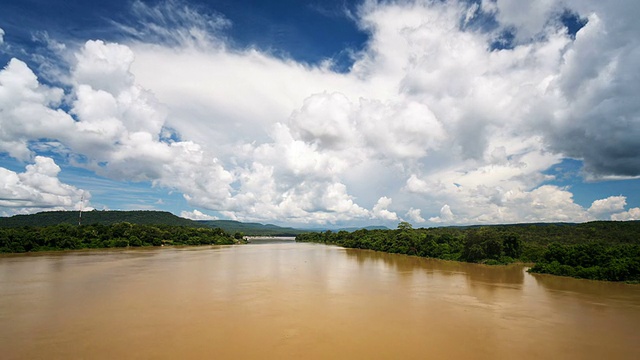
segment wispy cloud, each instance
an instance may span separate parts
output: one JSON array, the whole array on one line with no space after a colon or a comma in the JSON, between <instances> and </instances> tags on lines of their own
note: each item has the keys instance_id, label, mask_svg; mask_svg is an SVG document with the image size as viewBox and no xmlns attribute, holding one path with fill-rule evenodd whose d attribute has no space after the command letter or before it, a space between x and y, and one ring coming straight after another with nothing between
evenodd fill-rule
<instances>
[{"instance_id":1,"label":"wispy cloud","mask_svg":"<svg viewBox=\"0 0 640 360\"><path fill-rule=\"evenodd\" d=\"M214 13L199 6L180 0L167 0L151 5L139 0L132 2L131 12L133 16L126 22L113 21L112 24L118 29L126 34L132 39L145 43L153 43L179 47L187 46L194 47L210 46L215 43L223 46L224 42L221 38L222 31L231 26L231 21L225 18L222 14Z\"/></svg>"}]
</instances>

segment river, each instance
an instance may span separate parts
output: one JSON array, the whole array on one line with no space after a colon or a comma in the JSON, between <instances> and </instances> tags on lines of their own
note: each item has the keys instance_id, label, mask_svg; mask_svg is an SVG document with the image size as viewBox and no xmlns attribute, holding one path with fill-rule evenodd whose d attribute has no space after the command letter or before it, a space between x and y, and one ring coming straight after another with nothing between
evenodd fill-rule
<instances>
[{"instance_id":1,"label":"river","mask_svg":"<svg viewBox=\"0 0 640 360\"><path fill-rule=\"evenodd\" d=\"M125 358L192 359L575 359L640 359L640 286L528 274L522 266L488 266L451 262L315 244L274 241L233 246L125 249L6 255L0 257L0 355L3 359L117 359Z\"/></svg>"}]
</instances>

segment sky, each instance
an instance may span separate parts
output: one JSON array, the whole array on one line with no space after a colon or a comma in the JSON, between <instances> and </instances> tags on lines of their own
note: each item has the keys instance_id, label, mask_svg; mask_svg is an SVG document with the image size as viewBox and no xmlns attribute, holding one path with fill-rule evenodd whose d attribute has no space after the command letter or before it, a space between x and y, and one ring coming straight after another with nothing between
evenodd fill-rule
<instances>
[{"instance_id":1,"label":"sky","mask_svg":"<svg viewBox=\"0 0 640 360\"><path fill-rule=\"evenodd\" d=\"M162 210L193 219L228 219L308 228L377 225L395 226L404 220L416 227L475 224L640 220L640 25L640 2L628 0L431 0L361 1L155 0L70 1L50 0L0 0L0 217L54 210Z\"/></svg>"}]
</instances>

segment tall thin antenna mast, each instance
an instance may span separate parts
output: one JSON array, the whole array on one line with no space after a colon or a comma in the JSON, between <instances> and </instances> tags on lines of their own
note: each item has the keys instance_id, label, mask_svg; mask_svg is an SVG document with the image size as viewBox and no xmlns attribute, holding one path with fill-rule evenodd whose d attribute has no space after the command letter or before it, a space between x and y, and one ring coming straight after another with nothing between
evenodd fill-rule
<instances>
[{"instance_id":1,"label":"tall thin antenna mast","mask_svg":"<svg viewBox=\"0 0 640 360\"><path fill-rule=\"evenodd\" d=\"M81 199L81 204L79 213L79 217L78 226L81 226L81 218L83 209L84 201L84 194L82 194Z\"/></svg>"}]
</instances>

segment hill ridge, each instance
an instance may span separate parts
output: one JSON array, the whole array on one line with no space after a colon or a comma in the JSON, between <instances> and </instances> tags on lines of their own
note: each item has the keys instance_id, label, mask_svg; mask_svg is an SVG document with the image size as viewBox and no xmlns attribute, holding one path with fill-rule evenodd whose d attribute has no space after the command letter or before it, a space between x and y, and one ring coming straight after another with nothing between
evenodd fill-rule
<instances>
[{"instance_id":1,"label":"hill ridge","mask_svg":"<svg viewBox=\"0 0 640 360\"><path fill-rule=\"evenodd\" d=\"M81 223L83 225L101 224L106 225L125 222L142 225L167 225L197 227L203 227L205 226L195 221L183 218L166 211L148 210L106 210L102 211L96 210L82 212ZM45 226L63 224L78 225L79 221L79 211L46 211L33 214L17 215L9 217L0 217L0 227Z\"/></svg>"}]
</instances>

